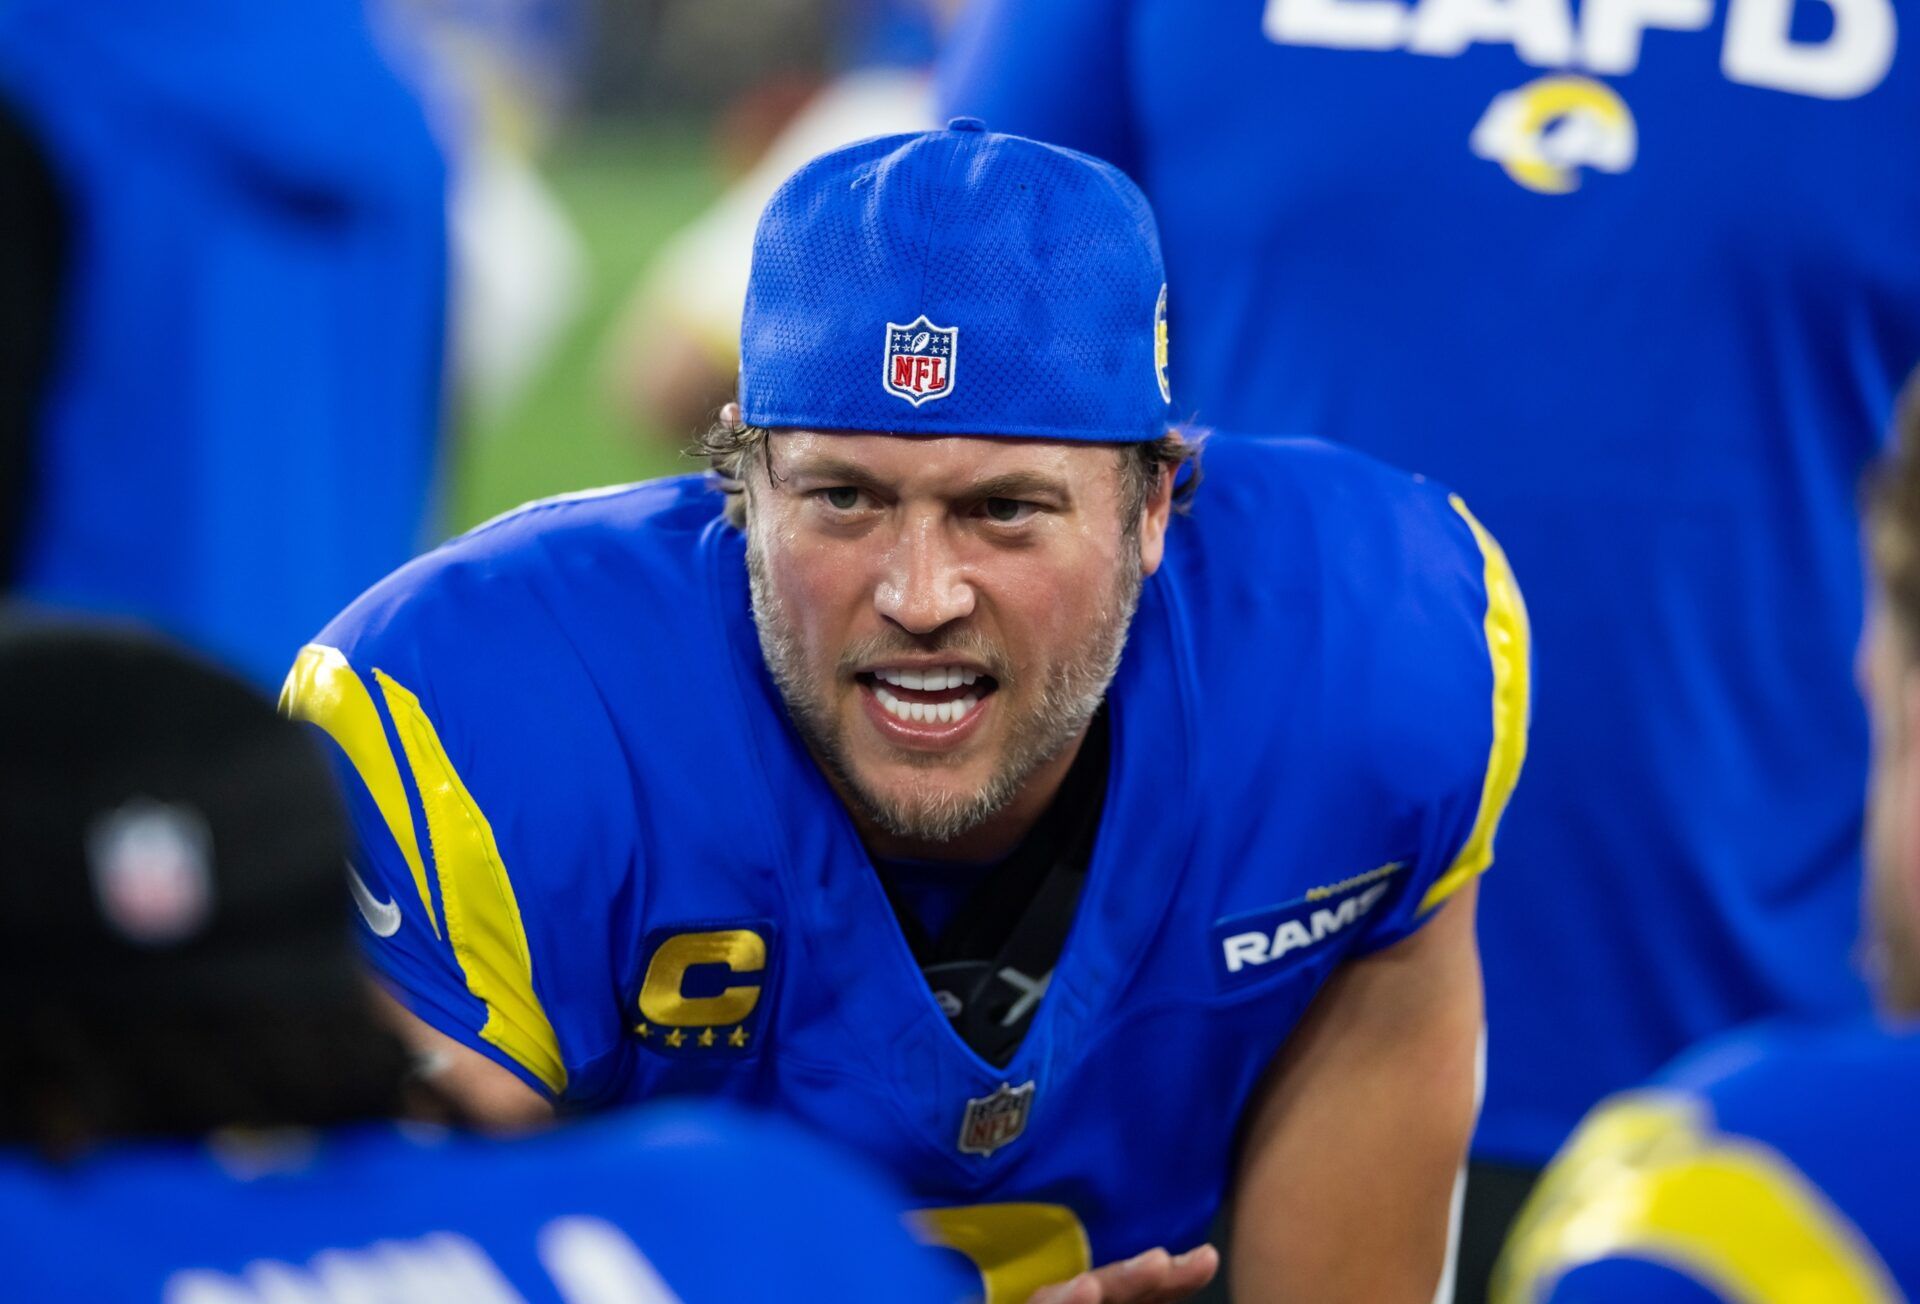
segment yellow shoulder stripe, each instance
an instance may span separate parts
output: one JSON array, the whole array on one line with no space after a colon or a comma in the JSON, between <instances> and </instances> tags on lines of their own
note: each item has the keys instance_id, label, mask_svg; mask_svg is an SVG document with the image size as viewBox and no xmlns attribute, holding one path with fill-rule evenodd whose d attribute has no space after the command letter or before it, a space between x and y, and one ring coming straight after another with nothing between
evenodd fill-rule
<instances>
[{"instance_id":1,"label":"yellow shoulder stripe","mask_svg":"<svg viewBox=\"0 0 1920 1304\"><path fill-rule=\"evenodd\" d=\"M1554 1163L1523 1211L1496 1272L1493 1297L1498 1304L1527 1304L1545 1298L1559 1278L1577 1266L1611 1257L1628 1257L1668 1264L1734 1304L1816 1299L1826 1304L1896 1304L1902 1297L1887 1268L1857 1229L1784 1156L1752 1139L1717 1133L1697 1099L1673 1093L1640 1091L1602 1107L1586 1122Z\"/></svg>"},{"instance_id":2,"label":"yellow shoulder stripe","mask_svg":"<svg viewBox=\"0 0 1920 1304\"><path fill-rule=\"evenodd\" d=\"M339 650L314 643L302 649L281 691L280 711L288 717L317 724L340 747L367 788L409 868L430 926L438 937L439 927L405 790L373 700L357 673Z\"/></svg>"},{"instance_id":3,"label":"yellow shoulder stripe","mask_svg":"<svg viewBox=\"0 0 1920 1304\"><path fill-rule=\"evenodd\" d=\"M480 1036L512 1057L558 1095L566 1089L567 1073L555 1032L534 989L531 955L520 910L491 826L462 781L416 695L377 668L374 672L415 778L427 824L446 920L447 935L471 992L485 1003L489 1015Z\"/></svg>"},{"instance_id":4,"label":"yellow shoulder stripe","mask_svg":"<svg viewBox=\"0 0 1920 1304\"><path fill-rule=\"evenodd\" d=\"M1483 558L1483 580L1488 598L1483 627L1492 667L1492 742L1475 820L1465 841L1449 868L1429 889L1419 906L1422 913L1433 909L1492 864L1494 835L1519 777L1526 752L1530 705L1530 630L1524 602L1504 552L1457 495L1451 495L1448 502L1470 527Z\"/></svg>"}]
</instances>

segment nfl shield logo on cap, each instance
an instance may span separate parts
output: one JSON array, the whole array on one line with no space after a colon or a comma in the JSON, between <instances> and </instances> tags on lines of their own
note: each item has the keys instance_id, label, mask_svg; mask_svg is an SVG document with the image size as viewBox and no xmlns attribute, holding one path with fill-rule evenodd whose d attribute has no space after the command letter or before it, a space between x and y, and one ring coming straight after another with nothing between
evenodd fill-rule
<instances>
[{"instance_id":1,"label":"nfl shield logo on cap","mask_svg":"<svg viewBox=\"0 0 1920 1304\"><path fill-rule=\"evenodd\" d=\"M938 327L923 314L910 324L887 323L882 382L886 391L918 407L925 402L945 397L952 392L957 352L958 327Z\"/></svg>"}]
</instances>

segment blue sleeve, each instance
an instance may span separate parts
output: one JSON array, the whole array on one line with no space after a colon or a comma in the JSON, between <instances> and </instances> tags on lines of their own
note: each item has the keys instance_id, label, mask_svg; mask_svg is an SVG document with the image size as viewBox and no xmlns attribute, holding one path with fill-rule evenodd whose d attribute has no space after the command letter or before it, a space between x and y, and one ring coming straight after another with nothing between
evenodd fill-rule
<instances>
[{"instance_id":1,"label":"blue sleeve","mask_svg":"<svg viewBox=\"0 0 1920 1304\"><path fill-rule=\"evenodd\" d=\"M355 894L370 962L401 1002L429 1025L501 1064L549 1097L590 1102L614 1072L624 1041L617 975L623 942L605 903L621 899L632 869L631 841L618 826L624 766L597 715L597 699L569 678L570 660L546 620L489 591L486 580L456 575L423 593L410 590L405 571L360 601L301 653L283 694L283 709L318 726L331 739L355 826Z\"/></svg>"},{"instance_id":2,"label":"blue sleeve","mask_svg":"<svg viewBox=\"0 0 1920 1304\"><path fill-rule=\"evenodd\" d=\"M1407 879L1358 945L1363 953L1385 948L1416 932L1448 898L1492 865L1495 833L1522 770L1529 726L1530 634L1524 602L1501 547L1459 498L1423 481L1417 484L1398 525L1408 570L1378 597L1391 611L1383 633L1385 674L1373 697L1372 743L1385 775L1384 786L1401 805L1419 811L1418 849Z\"/></svg>"},{"instance_id":3,"label":"blue sleeve","mask_svg":"<svg viewBox=\"0 0 1920 1304\"><path fill-rule=\"evenodd\" d=\"M937 71L936 89L946 114L979 116L991 130L1027 136L1077 149L1110 162L1137 177L1135 139L1132 123L1127 36L1130 23L1130 0L975 0L956 26Z\"/></svg>"}]
</instances>

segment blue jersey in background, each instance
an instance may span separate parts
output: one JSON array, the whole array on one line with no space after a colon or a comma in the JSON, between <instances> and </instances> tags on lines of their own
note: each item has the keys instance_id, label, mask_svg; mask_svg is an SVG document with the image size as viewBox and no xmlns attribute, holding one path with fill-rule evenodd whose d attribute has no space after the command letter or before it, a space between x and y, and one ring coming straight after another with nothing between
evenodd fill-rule
<instances>
[{"instance_id":1,"label":"blue jersey in background","mask_svg":"<svg viewBox=\"0 0 1920 1304\"><path fill-rule=\"evenodd\" d=\"M1332 437L1459 488L1503 543L1527 592L1537 640L1536 726L1528 776L1502 834L1503 881L1481 908L1491 1070L1476 1154L1542 1163L1594 1100L1645 1077L1694 1040L1766 1012L1842 1014L1866 1003L1847 956L1854 937L1867 729L1848 671L1863 607L1854 510L1856 484L1920 348L1920 173L1908 142L1920 112L1920 64L1897 52L1916 11L1894 0L1471 3L1461 0L982 0L957 38L944 82L948 109L1113 160L1140 182L1159 215L1168 276L1175 402L1207 423Z\"/></svg>"},{"instance_id":2,"label":"blue jersey in background","mask_svg":"<svg viewBox=\"0 0 1920 1304\"><path fill-rule=\"evenodd\" d=\"M1913 1174L1920 1165L1920 1132L1913 1126L1913 1102L1920 1097L1920 1036L1884 1032L1864 1023L1825 1031L1758 1031L1740 1034L1689 1056L1650 1088L1611 1100L1586 1121L1548 1173L1509 1243L1495 1294L1501 1304L1744 1304L1749 1301L1818 1301L1822 1304L1893 1304L1920 1297L1920 1228L1913 1216Z\"/></svg>"},{"instance_id":3,"label":"blue jersey in background","mask_svg":"<svg viewBox=\"0 0 1920 1304\"><path fill-rule=\"evenodd\" d=\"M60 188L70 231L58 331L36 443L15 595L48 604L141 617L270 686L310 632L360 590L423 546L440 429L447 256L443 167L419 106L376 51L361 3L259 4L244 0L13 0L0 6L0 94L40 146Z\"/></svg>"},{"instance_id":4,"label":"blue jersey in background","mask_svg":"<svg viewBox=\"0 0 1920 1304\"><path fill-rule=\"evenodd\" d=\"M731 1111L682 1109L611 1117L520 1140L483 1140L421 1127L374 1125L340 1131L118 1146L63 1167L17 1151L0 1155L0 1297L19 1300L164 1301L168 1304L273 1304L293 1300L596 1304L734 1304L749 1300L954 1302L966 1285L937 1252L912 1243L895 1200L863 1172L788 1128Z\"/></svg>"},{"instance_id":5,"label":"blue jersey in background","mask_svg":"<svg viewBox=\"0 0 1920 1304\"><path fill-rule=\"evenodd\" d=\"M1004 1069L986 1062L955 1034L914 958L848 815L791 725L763 662L749 606L743 541L710 483L693 476L532 505L427 555L366 594L300 656L286 702L334 740L359 836L368 957L416 1015L576 1108L695 1093L774 1105L865 1153L901 1181L944 1240L972 1257L996 1300L1156 1246L1202 1241L1229 1179L1238 1120L1277 1050L1335 966L1404 939L1491 860L1494 828L1522 761L1526 713L1526 616L1498 548L1448 493L1328 444L1221 438L1190 514L1172 520L1163 567L1147 580L1108 704L1112 744L1102 817L1075 920L1023 1042Z\"/></svg>"}]
</instances>

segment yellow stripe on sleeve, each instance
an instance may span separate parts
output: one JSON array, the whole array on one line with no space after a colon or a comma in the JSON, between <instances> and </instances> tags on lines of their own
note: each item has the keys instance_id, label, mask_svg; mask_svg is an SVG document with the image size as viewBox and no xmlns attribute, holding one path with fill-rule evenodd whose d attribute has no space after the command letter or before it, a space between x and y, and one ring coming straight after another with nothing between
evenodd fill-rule
<instances>
[{"instance_id":1,"label":"yellow stripe on sleeve","mask_svg":"<svg viewBox=\"0 0 1920 1304\"><path fill-rule=\"evenodd\" d=\"M410 809L396 760L387 741L376 706L362 680L339 650L316 643L303 647L283 686L279 704L281 712L293 719L311 722L327 733L342 750L368 790L408 866L429 923L437 938L439 927Z\"/></svg>"},{"instance_id":2,"label":"yellow stripe on sleeve","mask_svg":"<svg viewBox=\"0 0 1920 1304\"><path fill-rule=\"evenodd\" d=\"M1669 1265L1733 1304L1766 1304L1802 1300L1834 1304L1898 1304L1902 1297L1886 1266L1851 1222L1781 1154L1752 1139L1715 1132L1696 1098L1670 1093L1640 1091L1604 1106L1587 1121L1550 1169L1523 1211L1497 1270L1492 1295L1497 1304L1534 1304L1569 1270L1608 1258L1635 1258Z\"/></svg>"},{"instance_id":3,"label":"yellow stripe on sleeve","mask_svg":"<svg viewBox=\"0 0 1920 1304\"><path fill-rule=\"evenodd\" d=\"M567 1073L555 1032L534 989L531 955L520 910L491 826L457 773L435 729L414 694L379 669L374 671L414 775L428 828L446 920L447 935L471 992L485 1004L489 1015L479 1035L517 1061L557 1095L567 1087Z\"/></svg>"},{"instance_id":4,"label":"yellow stripe on sleeve","mask_svg":"<svg viewBox=\"0 0 1920 1304\"><path fill-rule=\"evenodd\" d=\"M1482 554L1487 604L1483 625L1492 668L1492 742L1475 820L1465 841L1449 868L1430 888L1420 904L1421 914L1431 910L1492 864L1494 835L1519 777L1526 752L1530 704L1530 632L1526 608L1503 551L1456 494L1451 496L1449 503L1468 525Z\"/></svg>"}]
</instances>

